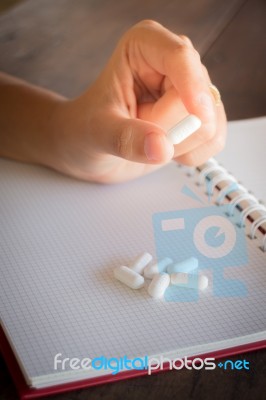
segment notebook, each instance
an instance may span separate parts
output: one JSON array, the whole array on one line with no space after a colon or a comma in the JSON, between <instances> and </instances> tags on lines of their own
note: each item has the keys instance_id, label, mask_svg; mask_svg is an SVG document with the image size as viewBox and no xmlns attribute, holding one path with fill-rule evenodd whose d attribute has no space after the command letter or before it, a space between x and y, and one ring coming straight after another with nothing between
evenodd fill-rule
<instances>
[{"instance_id":1,"label":"notebook","mask_svg":"<svg viewBox=\"0 0 266 400\"><path fill-rule=\"evenodd\" d=\"M208 355L213 357L264 347L266 343L265 293L266 275L266 209L254 198L265 199L265 163L266 117L229 123L229 134L226 148L218 157L197 168L189 168L172 163L151 174L123 184L103 185L75 180L44 168L0 159L1 275L1 349L20 389L22 398L33 398L42 395L146 373L146 370L122 368L116 375L112 369L72 369L66 361L65 369L55 367L55 356L62 358L92 359L166 357L170 359ZM147 294L148 280L140 290L133 290L114 279L113 270L117 265L128 265L139 254L146 251L151 253L155 261L169 255L177 262L192 256L199 258L199 271L208 277L210 286L203 292L186 288L168 287L163 299L155 300ZM243 186L246 182L251 194ZM177 227L182 219L182 230ZM238 176L242 184L237 183Z\"/></svg>"}]
</instances>

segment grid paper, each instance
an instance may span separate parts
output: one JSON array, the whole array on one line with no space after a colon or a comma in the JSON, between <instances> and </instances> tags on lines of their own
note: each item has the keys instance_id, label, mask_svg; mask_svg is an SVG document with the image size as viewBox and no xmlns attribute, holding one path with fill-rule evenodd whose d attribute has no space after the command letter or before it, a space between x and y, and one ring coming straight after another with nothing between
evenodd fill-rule
<instances>
[{"instance_id":1,"label":"grid paper","mask_svg":"<svg viewBox=\"0 0 266 400\"><path fill-rule=\"evenodd\" d=\"M148 251L155 257L156 253L153 234L152 215L158 212L199 207L199 203L180 192L184 184L191 185L188 177L172 163L156 172L129 183L110 185L102 185L77 181L40 167L36 167L0 159L0 225L1 299L0 310L2 322L29 384L54 374L54 356L60 352L65 357L122 357L126 355L130 358L162 354L173 351L180 353L182 349L264 332L266 328L265 315L265 293L266 263L265 254L259 250L256 241L248 240L249 266L226 268L225 273L227 278L242 279L248 287L248 296L243 298L217 298L212 295L212 270L203 271L209 278L210 284L197 303L168 302L149 298L146 287L134 291L114 279L112 270L118 265L126 265L142 252ZM192 189L205 201L202 189L193 185Z\"/></svg>"}]
</instances>

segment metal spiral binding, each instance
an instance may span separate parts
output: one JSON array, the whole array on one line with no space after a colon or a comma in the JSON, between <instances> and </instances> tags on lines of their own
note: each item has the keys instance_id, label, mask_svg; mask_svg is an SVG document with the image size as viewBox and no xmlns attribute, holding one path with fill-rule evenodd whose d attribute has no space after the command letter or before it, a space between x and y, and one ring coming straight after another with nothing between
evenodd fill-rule
<instances>
[{"instance_id":1,"label":"metal spiral binding","mask_svg":"<svg viewBox=\"0 0 266 400\"><path fill-rule=\"evenodd\" d=\"M244 229L246 220L249 220L251 224L249 228L248 236L252 239L256 238L261 242L260 247L262 251L266 252L266 207L257 200L254 195L249 192L244 186L237 182L234 176L229 173L223 166L218 164L216 160L212 158L202 165L192 169L191 167L187 168L190 171L186 174L193 177L197 171L197 178L195 183L199 186L201 186L205 183L207 188L206 193L209 196L213 196L215 188L219 191L216 201L216 205L219 206L225 203L226 199L228 203L228 208L227 212L228 216L233 216L237 208L240 213L239 222L236 224L240 227Z\"/></svg>"}]
</instances>

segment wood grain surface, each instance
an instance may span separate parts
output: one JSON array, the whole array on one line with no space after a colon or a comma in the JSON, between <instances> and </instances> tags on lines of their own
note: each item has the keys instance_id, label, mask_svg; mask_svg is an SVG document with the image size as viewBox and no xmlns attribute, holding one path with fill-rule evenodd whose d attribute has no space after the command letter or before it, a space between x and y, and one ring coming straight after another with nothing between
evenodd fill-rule
<instances>
[{"instance_id":1,"label":"wood grain surface","mask_svg":"<svg viewBox=\"0 0 266 400\"><path fill-rule=\"evenodd\" d=\"M119 38L132 25L145 18L155 19L175 32L188 35L203 56L211 45L212 45L235 15L243 4L244 0L176 0L133 0L129 1L119 0L114 1L106 0L29 0L2 16L0 24L0 69L59 92L67 96L76 96L93 81L105 64L114 49Z\"/></svg>"},{"instance_id":2,"label":"wood grain surface","mask_svg":"<svg viewBox=\"0 0 266 400\"><path fill-rule=\"evenodd\" d=\"M156 20L175 32L188 35L200 53L213 81L220 89L229 119L247 118L266 114L266 0L133 0L129 1L117 0L27 0L0 16L0 69L6 72L59 92L69 97L76 96L88 87L99 73L108 59L122 33L135 23L145 18ZM250 371L226 371L219 369L212 371L193 371L185 370L160 373L152 376L142 377L49 397L56 400L85 399L119 400L162 399L194 399L259 400L265 399L266 387L265 375L266 369L266 350L231 357L232 360L245 359L250 362ZM0 359L0 399L17 399L15 389L3 359Z\"/></svg>"},{"instance_id":3,"label":"wood grain surface","mask_svg":"<svg viewBox=\"0 0 266 400\"><path fill-rule=\"evenodd\" d=\"M210 47L203 57L203 61L210 72L211 77L213 81L220 89L226 109L228 120L234 119L249 118L257 116L266 115L266 0L250 0L245 2L217 39Z\"/></svg>"}]
</instances>

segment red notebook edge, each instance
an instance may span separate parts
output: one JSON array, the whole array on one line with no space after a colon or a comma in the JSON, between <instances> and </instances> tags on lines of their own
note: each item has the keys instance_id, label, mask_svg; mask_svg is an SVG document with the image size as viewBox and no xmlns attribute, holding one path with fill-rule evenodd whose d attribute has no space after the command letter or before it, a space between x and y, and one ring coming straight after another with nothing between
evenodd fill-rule
<instances>
[{"instance_id":1,"label":"red notebook edge","mask_svg":"<svg viewBox=\"0 0 266 400\"><path fill-rule=\"evenodd\" d=\"M85 379L79 381L56 385L49 387L37 389L31 388L27 385L21 370L2 327L0 325L0 351L6 363L21 400L29 400L51 395L89 387L136 377L140 376L147 375L147 370L134 370L124 371L114 375L110 374L94 378ZM209 353L202 354L198 357L202 359L209 357L213 357L217 359L225 357L266 348L266 340L256 342L237 346ZM153 371L151 373L157 373L169 370L169 364L167 364L161 369ZM197 356L194 356L189 359L197 358Z\"/></svg>"}]
</instances>

